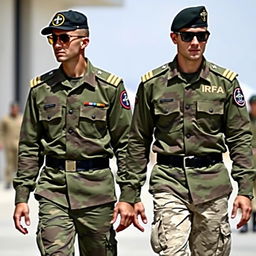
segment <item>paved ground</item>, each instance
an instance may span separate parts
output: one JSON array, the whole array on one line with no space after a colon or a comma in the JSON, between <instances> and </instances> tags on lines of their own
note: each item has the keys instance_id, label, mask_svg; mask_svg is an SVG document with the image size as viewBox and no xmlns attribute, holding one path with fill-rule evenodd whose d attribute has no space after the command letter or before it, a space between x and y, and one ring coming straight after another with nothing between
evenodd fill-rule
<instances>
[{"instance_id":1,"label":"paved ground","mask_svg":"<svg viewBox=\"0 0 256 256\"><path fill-rule=\"evenodd\" d=\"M0 182L0 256L17 256L21 255L32 256L39 256L35 242L35 235L37 218L36 214L37 210L37 203L31 196L30 205L32 225L29 229L29 234L25 236L15 231L12 220L14 193L11 189L7 191L3 189L3 186ZM119 256L150 256L157 255L152 252L149 244L150 224L148 224L144 233L139 232L132 227L125 231L118 234L119 246ZM233 231L232 250L231 256L255 256L256 252L256 242L255 244L256 233L250 232L246 234L240 234L234 228L235 224L237 220L231 222ZM145 189L143 193L143 199L146 207L146 211L149 219L152 220L152 208L150 196ZM76 256L79 255L77 251Z\"/></svg>"}]
</instances>

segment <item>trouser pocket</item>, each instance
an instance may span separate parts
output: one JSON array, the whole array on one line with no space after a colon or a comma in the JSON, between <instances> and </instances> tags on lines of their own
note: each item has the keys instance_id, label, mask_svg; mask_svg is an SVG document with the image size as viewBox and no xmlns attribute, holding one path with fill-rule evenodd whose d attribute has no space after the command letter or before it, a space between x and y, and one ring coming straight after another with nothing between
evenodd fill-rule
<instances>
[{"instance_id":1,"label":"trouser pocket","mask_svg":"<svg viewBox=\"0 0 256 256\"><path fill-rule=\"evenodd\" d=\"M217 246L217 250L215 256L226 256L230 255L231 247L231 233L230 224L228 223L221 223L220 226L220 233L218 242Z\"/></svg>"}]
</instances>

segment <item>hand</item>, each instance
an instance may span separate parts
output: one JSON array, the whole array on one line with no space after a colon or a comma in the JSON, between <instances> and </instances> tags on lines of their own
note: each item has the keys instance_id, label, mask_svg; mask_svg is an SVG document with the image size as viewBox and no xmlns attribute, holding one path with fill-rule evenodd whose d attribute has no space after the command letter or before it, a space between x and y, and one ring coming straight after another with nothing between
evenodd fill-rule
<instances>
[{"instance_id":1,"label":"hand","mask_svg":"<svg viewBox=\"0 0 256 256\"><path fill-rule=\"evenodd\" d=\"M141 231L144 232L144 228L139 224L138 215L140 215L142 221L145 225L147 222L147 218L145 214L145 209L143 203L139 202L135 204L134 207L135 214L134 218L133 225Z\"/></svg>"},{"instance_id":2,"label":"hand","mask_svg":"<svg viewBox=\"0 0 256 256\"><path fill-rule=\"evenodd\" d=\"M13 217L14 222L16 229L20 231L21 233L25 234L29 233L28 232L27 228L23 227L21 224L22 217L24 217L25 223L28 226L30 226L29 209L28 204L26 203L18 203L15 208L15 209Z\"/></svg>"},{"instance_id":3,"label":"hand","mask_svg":"<svg viewBox=\"0 0 256 256\"><path fill-rule=\"evenodd\" d=\"M134 211L133 207L130 203L124 202L118 202L115 207L114 210L113 217L111 221L111 224L114 224L116 221L119 213L121 217L120 223L116 229L117 232L121 231L125 229L133 222L134 218Z\"/></svg>"},{"instance_id":4,"label":"hand","mask_svg":"<svg viewBox=\"0 0 256 256\"><path fill-rule=\"evenodd\" d=\"M251 201L248 197L240 195L238 195L235 199L233 206L231 218L235 218L236 217L238 208L240 208L242 213L241 219L237 225L237 229L238 229L248 222L249 218L250 219L252 208Z\"/></svg>"}]
</instances>

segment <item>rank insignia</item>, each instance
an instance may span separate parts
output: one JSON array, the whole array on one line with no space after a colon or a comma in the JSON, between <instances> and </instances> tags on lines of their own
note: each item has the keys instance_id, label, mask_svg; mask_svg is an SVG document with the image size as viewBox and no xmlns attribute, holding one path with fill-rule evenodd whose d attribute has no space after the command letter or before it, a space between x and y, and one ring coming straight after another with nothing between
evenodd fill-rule
<instances>
[{"instance_id":1,"label":"rank insignia","mask_svg":"<svg viewBox=\"0 0 256 256\"><path fill-rule=\"evenodd\" d=\"M129 110L131 108L127 93L125 90L123 90L120 95L120 102L122 107Z\"/></svg>"},{"instance_id":2,"label":"rank insignia","mask_svg":"<svg viewBox=\"0 0 256 256\"><path fill-rule=\"evenodd\" d=\"M237 105L240 107L244 107L245 105L245 98L241 89L242 88L236 88L234 91L233 97L236 104Z\"/></svg>"}]
</instances>

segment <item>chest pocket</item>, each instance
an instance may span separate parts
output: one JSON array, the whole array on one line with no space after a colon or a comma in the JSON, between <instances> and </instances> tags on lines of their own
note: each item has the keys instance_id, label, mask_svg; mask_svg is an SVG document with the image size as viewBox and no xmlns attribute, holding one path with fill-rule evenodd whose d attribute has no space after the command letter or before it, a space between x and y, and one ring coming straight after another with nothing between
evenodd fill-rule
<instances>
[{"instance_id":1,"label":"chest pocket","mask_svg":"<svg viewBox=\"0 0 256 256\"><path fill-rule=\"evenodd\" d=\"M199 127L200 128L207 132L215 133L220 131L221 130L224 112L224 104L223 102L215 101L198 101L197 104L197 120L196 120Z\"/></svg>"},{"instance_id":2,"label":"chest pocket","mask_svg":"<svg viewBox=\"0 0 256 256\"><path fill-rule=\"evenodd\" d=\"M41 105L39 108L39 121L42 122L44 129L44 131L47 131L47 133L48 137L53 138L59 137L63 130L63 118L62 107L61 105L53 104L47 104L45 105Z\"/></svg>"},{"instance_id":3,"label":"chest pocket","mask_svg":"<svg viewBox=\"0 0 256 256\"><path fill-rule=\"evenodd\" d=\"M160 101L154 104L154 112L156 119L156 127L161 130L165 132L169 132L170 133L178 130L181 129L182 125L182 116L180 108L180 102L178 101L173 101L166 99L161 99Z\"/></svg>"},{"instance_id":4,"label":"chest pocket","mask_svg":"<svg viewBox=\"0 0 256 256\"><path fill-rule=\"evenodd\" d=\"M102 108L94 106L81 106L80 109L79 130L81 133L87 137L92 138L100 138L104 137L107 132L107 108Z\"/></svg>"}]
</instances>

